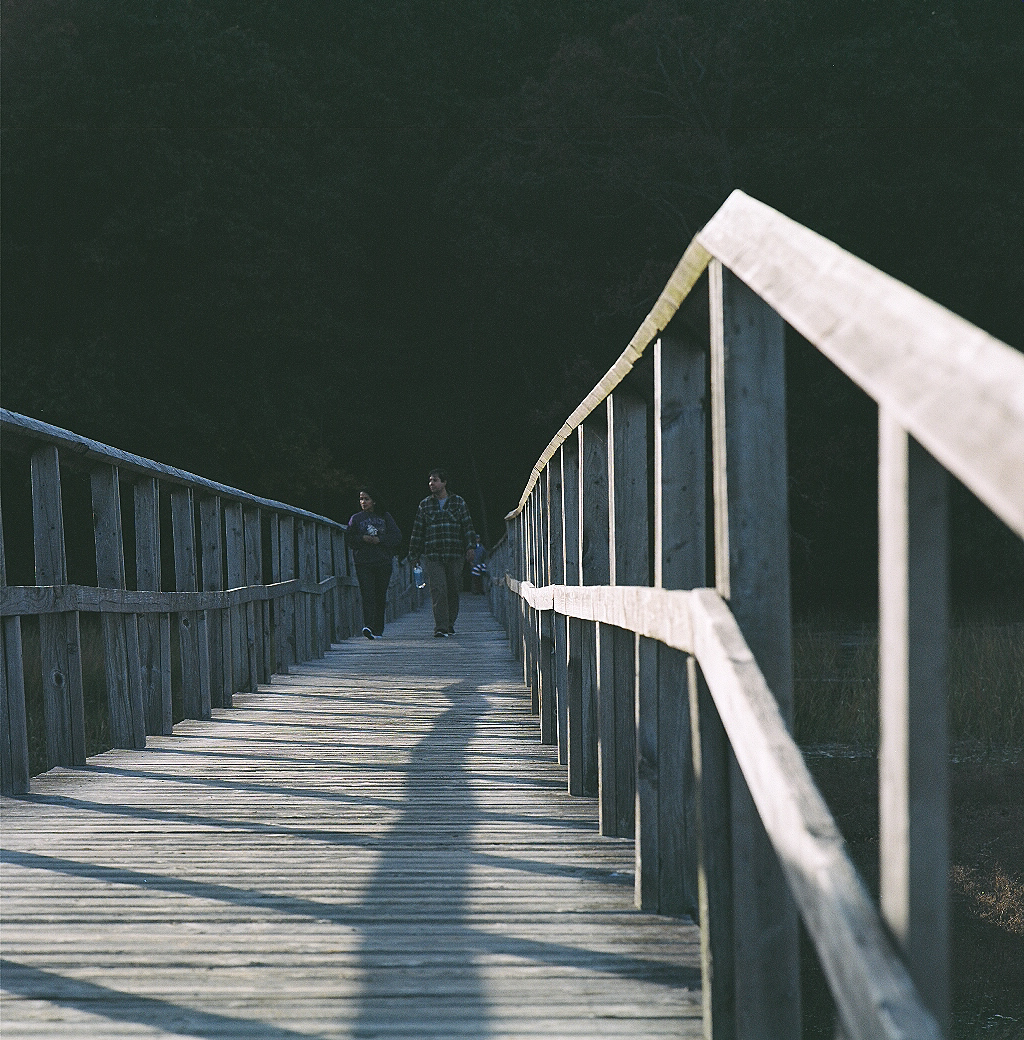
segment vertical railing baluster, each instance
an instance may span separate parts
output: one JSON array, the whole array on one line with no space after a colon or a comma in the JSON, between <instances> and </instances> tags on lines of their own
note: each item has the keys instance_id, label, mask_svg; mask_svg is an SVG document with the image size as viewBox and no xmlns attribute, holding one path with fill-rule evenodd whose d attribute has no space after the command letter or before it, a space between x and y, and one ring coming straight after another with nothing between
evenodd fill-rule
<instances>
[{"instance_id":1,"label":"vertical railing baluster","mask_svg":"<svg viewBox=\"0 0 1024 1040\"><path fill-rule=\"evenodd\" d=\"M606 400L609 540L609 585L649 585L647 408L642 398L619 389ZM603 834L633 838L635 826L636 715L635 710L636 672L636 637L633 632L607 625L600 625L599 709L600 755L599 815Z\"/></svg>"},{"instance_id":2,"label":"vertical railing baluster","mask_svg":"<svg viewBox=\"0 0 1024 1040\"><path fill-rule=\"evenodd\" d=\"M566 713L567 659L566 655L567 633L566 616L552 609L550 620L552 645L551 649L554 725L554 738L558 748L558 760L560 765L566 765ZM551 585L565 585L565 565L563 487L562 469L563 455L561 446L548 463L548 488L549 510L548 538Z\"/></svg>"},{"instance_id":3,"label":"vertical railing baluster","mask_svg":"<svg viewBox=\"0 0 1024 1040\"><path fill-rule=\"evenodd\" d=\"M331 576L332 568L332 553L330 528L323 524L316 524L317 560L317 582L322 582ZM333 591L320 595L320 604L321 644L322 652L328 651L331 647L333 628Z\"/></svg>"},{"instance_id":4,"label":"vertical railing baluster","mask_svg":"<svg viewBox=\"0 0 1024 1040\"><path fill-rule=\"evenodd\" d=\"M274 645L274 673L279 674L288 674L288 659L286 645L286 631L284 623L284 601L286 597L276 595L271 604ZM271 557L271 583L276 585L282 581L281 516L278 512L272 512L269 519L270 527Z\"/></svg>"},{"instance_id":5,"label":"vertical railing baluster","mask_svg":"<svg viewBox=\"0 0 1024 1040\"><path fill-rule=\"evenodd\" d=\"M201 548L201 585L204 592L224 591L225 586L223 555L223 526L221 500L218 495L203 495L199 501ZM226 651L230 644L230 624L227 610L216 609L207 611L207 637L209 646L211 706L229 708L232 704L230 657Z\"/></svg>"},{"instance_id":6,"label":"vertical railing baluster","mask_svg":"<svg viewBox=\"0 0 1024 1040\"><path fill-rule=\"evenodd\" d=\"M245 571L245 542L242 503L237 501L227 501L223 503L225 547L225 556L228 590L243 588L246 584ZM229 609L231 633L232 681L232 693L250 690L251 685L248 648L247 614L245 605L235 603Z\"/></svg>"},{"instance_id":7,"label":"vertical railing baluster","mask_svg":"<svg viewBox=\"0 0 1024 1040\"><path fill-rule=\"evenodd\" d=\"M178 615L183 707L184 718L208 720L211 716L208 645L205 639L206 625L201 624L200 611L180 611ZM171 501L176 592L197 592L197 565L195 547L195 524L193 494L191 487L174 486L171 491Z\"/></svg>"},{"instance_id":8,"label":"vertical railing baluster","mask_svg":"<svg viewBox=\"0 0 1024 1040\"><path fill-rule=\"evenodd\" d=\"M24 659L20 616L0 618L0 794L13 795L27 793L30 785L24 674ZM6 565L2 519L0 519L0 588L7 585Z\"/></svg>"},{"instance_id":9,"label":"vertical railing baluster","mask_svg":"<svg viewBox=\"0 0 1024 1040\"><path fill-rule=\"evenodd\" d=\"M672 915L694 912L698 909L695 787L691 751L687 656L672 648L641 638L638 650L640 661L637 697L638 727L636 900L641 909ZM706 580L706 495L707 347L667 331L654 343L654 554L655 586L671 589L703 588Z\"/></svg>"},{"instance_id":10,"label":"vertical railing baluster","mask_svg":"<svg viewBox=\"0 0 1024 1040\"><path fill-rule=\"evenodd\" d=\"M949 1012L948 977L948 800L949 778L947 722L948 563L947 472L919 445L884 408L879 415L880 736L879 759L879 801L880 901L883 916L902 951L922 999L946 1031Z\"/></svg>"},{"instance_id":11,"label":"vertical railing baluster","mask_svg":"<svg viewBox=\"0 0 1024 1040\"><path fill-rule=\"evenodd\" d=\"M541 743L551 745L557 745L557 704L554 680L553 633L553 610L538 611L539 643L538 647L539 661ZM552 467L550 462L540 477L539 543L541 562L540 585L550 586L552 566L550 534L552 519L551 491Z\"/></svg>"},{"instance_id":12,"label":"vertical railing baluster","mask_svg":"<svg viewBox=\"0 0 1024 1040\"><path fill-rule=\"evenodd\" d=\"M312 522L303 518L298 520L298 562L300 579L309 587L316 583L315 533L312 529ZM316 644L317 632L315 595L311 593L302 593L301 598L302 658L307 661L319 657L319 649Z\"/></svg>"},{"instance_id":13,"label":"vertical railing baluster","mask_svg":"<svg viewBox=\"0 0 1024 1040\"><path fill-rule=\"evenodd\" d=\"M715 260L710 269L716 580L788 724L792 726L793 700L786 439L784 321L739 279ZM734 883L733 887L736 972L736 1025L738 1037L798 1037L800 1032L799 939L796 906L735 758L730 759Z\"/></svg>"},{"instance_id":14,"label":"vertical railing baluster","mask_svg":"<svg viewBox=\"0 0 1024 1040\"><path fill-rule=\"evenodd\" d=\"M47 767L84 765L85 761L84 704L80 633L78 612L40 615L40 632ZM34 450L31 457L31 472L36 585L54 586L67 584L66 560L58 451L55 446L47 445Z\"/></svg>"},{"instance_id":15,"label":"vertical railing baluster","mask_svg":"<svg viewBox=\"0 0 1024 1040\"><path fill-rule=\"evenodd\" d=\"M565 703L564 712L560 710L560 722L564 722L565 759L568 792L574 796L582 793L582 620L567 616L565 628ZM561 447L562 463L562 488L564 584L568 585L581 585L580 557L580 494L579 487L580 469L579 458L580 434L578 429Z\"/></svg>"},{"instance_id":16,"label":"vertical railing baluster","mask_svg":"<svg viewBox=\"0 0 1024 1040\"><path fill-rule=\"evenodd\" d=\"M106 682L107 686L109 735L113 747L135 749L144 748L146 741L145 713L137 615L101 612ZM116 466L102 465L92 470L91 481L97 583L100 588L124 590L126 586L119 476Z\"/></svg>"},{"instance_id":17,"label":"vertical railing baluster","mask_svg":"<svg viewBox=\"0 0 1024 1040\"><path fill-rule=\"evenodd\" d=\"M147 734L166 735L173 732L170 647L170 613L147 613L139 617L139 647ZM161 592L162 570L160 548L159 484L155 478L139 477L134 486L135 537L136 545L136 583L139 591Z\"/></svg>"},{"instance_id":18,"label":"vertical railing baluster","mask_svg":"<svg viewBox=\"0 0 1024 1040\"><path fill-rule=\"evenodd\" d=\"M344 564L343 555L338 551L343 545L343 533L334 526L328 530L331 573L337 580L332 596L334 615L334 629L331 641L340 642L348 636L344 618L344 585L342 584L344 576Z\"/></svg>"},{"instance_id":19,"label":"vertical railing baluster","mask_svg":"<svg viewBox=\"0 0 1024 1040\"><path fill-rule=\"evenodd\" d=\"M262 586L262 544L259 507L243 506L243 531L245 550L245 583L247 587ZM246 606L246 623L249 670L249 690L256 691L260 682L264 680L263 671L263 635L262 602L250 599Z\"/></svg>"},{"instance_id":20,"label":"vertical railing baluster","mask_svg":"<svg viewBox=\"0 0 1024 1040\"><path fill-rule=\"evenodd\" d=\"M337 610L337 638L339 642L350 637L354 630L351 623L350 592L347 584L343 584L346 577L345 542L345 536L343 531L333 527L331 534L332 560L332 570L338 581L335 599Z\"/></svg>"},{"instance_id":21,"label":"vertical railing baluster","mask_svg":"<svg viewBox=\"0 0 1024 1040\"><path fill-rule=\"evenodd\" d=\"M580 515L581 581L583 585L606 585L610 582L607 424L606 407L601 407L590 414L580 427ZM598 737L598 717L599 673L602 663L599 642L602 627L596 622L585 622L582 629L583 639L582 659L583 665L581 738L582 746L583 794L597 797L599 788ZM606 667L610 659L610 652L606 651L603 656Z\"/></svg>"},{"instance_id":22,"label":"vertical railing baluster","mask_svg":"<svg viewBox=\"0 0 1024 1040\"><path fill-rule=\"evenodd\" d=\"M284 657L283 672L299 661L296 623L298 595L294 592L277 600L281 610L282 641ZM295 545L295 521L292 515L285 514L280 516L280 578L281 582L294 580L297 576Z\"/></svg>"}]
</instances>

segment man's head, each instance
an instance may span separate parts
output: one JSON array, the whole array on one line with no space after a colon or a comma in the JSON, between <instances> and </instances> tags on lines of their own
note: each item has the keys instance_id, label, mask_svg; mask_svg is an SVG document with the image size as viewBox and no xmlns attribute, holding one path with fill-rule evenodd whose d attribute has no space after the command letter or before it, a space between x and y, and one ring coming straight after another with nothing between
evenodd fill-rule
<instances>
[{"instance_id":1,"label":"man's head","mask_svg":"<svg viewBox=\"0 0 1024 1040\"><path fill-rule=\"evenodd\" d=\"M428 478L428 486L431 493L437 497L443 497L447 495L447 489L448 475L446 471L442 469L435 469L430 471Z\"/></svg>"}]
</instances>

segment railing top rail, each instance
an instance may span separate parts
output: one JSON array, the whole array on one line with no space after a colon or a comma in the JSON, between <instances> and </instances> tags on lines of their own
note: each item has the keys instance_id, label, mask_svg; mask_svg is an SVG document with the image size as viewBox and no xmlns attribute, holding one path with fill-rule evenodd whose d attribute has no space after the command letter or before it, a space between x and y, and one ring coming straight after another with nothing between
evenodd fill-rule
<instances>
[{"instance_id":1,"label":"railing top rail","mask_svg":"<svg viewBox=\"0 0 1024 1040\"><path fill-rule=\"evenodd\" d=\"M341 530L347 530L346 526L326 517L280 502L259 497L186 471L147 459L4 408L0 408L0 433L35 439L54 444L86 459L114 465L123 470L197 488L209 493L257 506L261 508L310 520Z\"/></svg>"},{"instance_id":2,"label":"railing top rail","mask_svg":"<svg viewBox=\"0 0 1024 1040\"><path fill-rule=\"evenodd\" d=\"M615 389L655 337L666 326L711 259L716 257L881 406L889 410L906 430L1017 533L1024 537L1024 355L799 223L736 190L689 245L656 304L618 360L566 422L540 456L513 517L521 511L544 467L571 432Z\"/></svg>"}]
</instances>

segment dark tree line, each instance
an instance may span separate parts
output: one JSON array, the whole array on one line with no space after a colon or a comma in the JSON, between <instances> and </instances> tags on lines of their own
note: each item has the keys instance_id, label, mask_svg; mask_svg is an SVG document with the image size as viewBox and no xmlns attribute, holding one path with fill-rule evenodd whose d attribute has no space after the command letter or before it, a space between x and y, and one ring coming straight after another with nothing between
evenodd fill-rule
<instances>
[{"instance_id":1,"label":"dark tree line","mask_svg":"<svg viewBox=\"0 0 1024 1040\"><path fill-rule=\"evenodd\" d=\"M305 3L170 0L5 0L3 11L3 401L6 406L243 487L343 517L354 507L354 481L380 480L406 526L430 465L446 464L493 540L544 444L633 333L689 240L735 187L742 187L1018 347L1024 347L1019 302L1024 296L1024 4L967 0L675 0ZM827 580L869 589L873 542L873 409L803 345L791 348L794 560L807 588L852 514L862 533ZM957 561L980 595L1021 576L1020 545L958 493Z\"/></svg>"}]
</instances>

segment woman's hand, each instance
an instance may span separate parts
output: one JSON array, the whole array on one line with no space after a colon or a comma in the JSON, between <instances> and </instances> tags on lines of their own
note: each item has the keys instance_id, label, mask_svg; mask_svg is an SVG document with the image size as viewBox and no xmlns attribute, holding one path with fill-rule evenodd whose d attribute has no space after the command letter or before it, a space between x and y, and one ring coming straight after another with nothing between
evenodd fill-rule
<instances>
[{"instance_id":1,"label":"woman's hand","mask_svg":"<svg viewBox=\"0 0 1024 1040\"><path fill-rule=\"evenodd\" d=\"M375 544L379 544L380 540L379 536L365 534L362 536L364 541L369 542Z\"/></svg>"}]
</instances>

